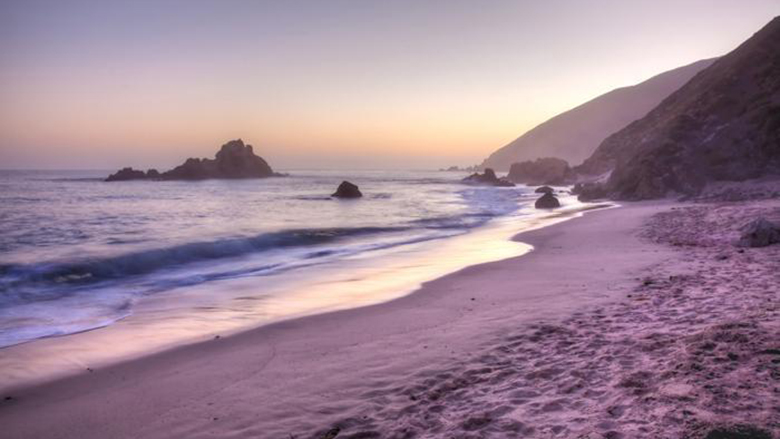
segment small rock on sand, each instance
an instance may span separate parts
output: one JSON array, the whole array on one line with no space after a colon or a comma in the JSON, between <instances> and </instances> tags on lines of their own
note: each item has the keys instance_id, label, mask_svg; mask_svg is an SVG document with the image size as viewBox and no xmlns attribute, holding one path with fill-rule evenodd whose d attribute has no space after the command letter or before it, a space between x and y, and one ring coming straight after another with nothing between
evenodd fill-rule
<instances>
[{"instance_id":1,"label":"small rock on sand","mask_svg":"<svg viewBox=\"0 0 780 439\"><path fill-rule=\"evenodd\" d=\"M745 225L742 229L742 234L737 245L744 247L762 247L778 243L780 243L780 226L763 218L758 218Z\"/></svg>"},{"instance_id":2,"label":"small rock on sand","mask_svg":"<svg viewBox=\"0 0 780 439\"><path fill-rule=\"evenodd\" d=\"M690 396L693 390L693 386L688 384L680 383L671 383L665 385L660 389L661 393L668 397L677 398L682 398Z\"/></svg>"}]
</instances>

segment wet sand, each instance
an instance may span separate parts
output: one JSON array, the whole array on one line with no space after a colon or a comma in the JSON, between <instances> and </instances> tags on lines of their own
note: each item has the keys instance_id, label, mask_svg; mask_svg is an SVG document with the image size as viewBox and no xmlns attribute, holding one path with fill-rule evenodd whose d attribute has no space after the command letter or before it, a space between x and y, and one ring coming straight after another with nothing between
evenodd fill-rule
<instances>
[{"instance_id":1,"label":"wet sand","mask_svg":"<svg viewBox=\"0 0 780 439\"><path fill-rule=\"evenodd\" d=\"M749 216L764 213L780 217L780 202L756 202L715 205L639 204L588 213L583 217L517 236L536 248L524 256L467 268L424 285L419 291L388 303L291 320L104 368L87 370L77 376L47 384L10 391L0 403L0 436L18 438L191 438L552 437L702 437L718 426L778 434L779 321L778 300L780 246L740 250L730 244L738 227Z\"/></svg>"}]
</instances>

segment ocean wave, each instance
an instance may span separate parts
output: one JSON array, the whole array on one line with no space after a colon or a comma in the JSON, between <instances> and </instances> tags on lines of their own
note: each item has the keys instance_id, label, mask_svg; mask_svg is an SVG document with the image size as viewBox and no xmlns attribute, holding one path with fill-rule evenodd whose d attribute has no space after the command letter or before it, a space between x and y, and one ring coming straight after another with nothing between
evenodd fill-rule
<instances>
[{"instance_id":1,"label":"ocean wave","mask_svg":"<svg viewBox=\"0 0 780 439\"><path fill-rule=\"evenodd\" d=\"M328 195L340 180L334 172L264 182L262 189L249 182L172 183L150 192L147 185L118 186L88 183L103 180L97 173L32 173L7 176L0 172L8 208L1 213L0 243L0 347L42 337L62 335L104 326L133 313L134 304L147 296L185 290L189 294L218 296L232 280L244 278L259 291L273 290L278 282L332 269L350 270L351 264L382 263L382 257L420 250L415 244L463 234L492 220L518 210L528 189L519 186L512 190L462 186L457 174L403 173L365 173L354 178L365 189L363 202L342 205ZM289 229L269 232L280 224ZM236 229L248 236L235 237Z\"/></svg>"},{"instance_id":2,"label":"ocean wave","mask_svg":"<svg viewBox=\"0 0 780 439\"><path fill-rule=\"evenodd\" d=\"M145 274L162 269L194 263L240 256L275 249L325 244L346 238L392 232L400 232L410 229L407 227L360 227L352 228L297 229L266 233L251 237L222 239L213 241L188 243L165 248L144 250L106 258L84 260L73 262L53 262L21 265L7 264L0 266L0 291L30 283L83 284Z\"/></svg>"}]
</instances>

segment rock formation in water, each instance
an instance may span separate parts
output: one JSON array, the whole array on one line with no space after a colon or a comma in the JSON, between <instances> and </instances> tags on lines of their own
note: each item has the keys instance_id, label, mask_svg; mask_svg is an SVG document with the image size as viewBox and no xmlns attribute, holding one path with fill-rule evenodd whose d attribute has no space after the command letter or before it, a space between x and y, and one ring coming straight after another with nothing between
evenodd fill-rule
<instances>
[{"instance_id":1,"label":"rock formation in water","mask_svg":"<svg viewBox=\"0 0 780 439\"><path fill-rule=\"evenodd\" d=\"M552 187L548 186L543 186L539 187L533 192L543 194L550 193L548 194L553 194L555 191Z\"/></svg>"},{"instance_id":2,"label":"rock formation in water","mask_svg":"<svg viewBox=\"0 0 780 439\"><path fill-rule=\"evenodd\" d=\"M591 155L604 139L636 120L644 116L664 99L687 82L697 73L712 64L714 59L700 61L660 74L637 85L616 89L550 119L527 132L512 142L492 153L480 166L502 171L508 170L512 164L544 157L557 157L565 160L574 165L579 164Z\"/></svg>"},{"instance_id":3,"label":"rock formation in water","mask_svg":"<svg viewBox=\"0 0 780 439\"><path fill-rule=\"evenodd\" d=\"M528 185L563 185L570 174L570 168L567 162L561 159L548 157L535 160L512 164L507 178L513 182Z\"/></svg>"},{"instance_id":4,"label":"rock formation in water","mask_svg":"<svg viewBox=\"0 0 780 439\"><path fill-rule=\"evenodd\" d=\"M540 209L552 209L560 207L560 203L558 199L551 193L546 193L536 200L535 204L535 208Z\"/></svg>"},{"instance_id":5,"label":"rock formation in water","mask_svg":"<svg viewBox=\"0 0 780 439\"><path fill-rule=\"evenodd\" d=\"M501 187L512 187L516 185L504 178L498 178L493 169L488 168L484 170L484 174L475 173L461 180L464 183L470 184L487 185Z\"/></svg>"},{"instance_id":6,"label":"rock formation in water","mask_svg":"<svg viewBox=\"0 0 780 439\"><path fill-rule=\"evenodd\" d=\"M606 139L588 160L575 169L578 174L605 179L602 190L612 198L629 200L659 198L669 195L697 195L709 183L717 181L741 181L780 173L780 17L778 17L733 51L715 62L666 99L646 116Z\"/></svg>"},{"instance_id":7,"label":"rock formation in water","mask_svg":"<svg viewBox=\"0 0 780 439\"><path fill-rule=\"evenodd\" d=\"M115 173L108 176L105 180L106 182L117 181L142 180L151 178L151 176L143 171L139 170L136 170L131 167L125 167ZM149 173L153 171L156 173L158 171L154 170L150 170Z\"/></svg>"},{"instance_id":8,"label":"rock formation in water","mask_svg":"<svg viewBox=\"0 0 780 439\"><path fill-rule=\"evenodd\" d=\"M358 186L348 181L343 181L338 187L336 191L330 196L337 198L359 198L363 196Z\"/></svg>"},{"instance_id":9,"label":"rock formation in water","mask_svg":"<svg viewBox=\"0 0 780 439\"><path fill-rule=\"evenodd\" d=\"M153 169L145 173L128 168L124 168L116 173L109 176L106 181L136 180L141 179L164 180L185 180L228 179L263 178L282 175L274 172L265 160L255 154L251 145L245 145L242 139L237 139L224 144L216 154L215 159L205 159L189 158L182 164L171 170L161 173Z\"/></svg>"}]
</instances>

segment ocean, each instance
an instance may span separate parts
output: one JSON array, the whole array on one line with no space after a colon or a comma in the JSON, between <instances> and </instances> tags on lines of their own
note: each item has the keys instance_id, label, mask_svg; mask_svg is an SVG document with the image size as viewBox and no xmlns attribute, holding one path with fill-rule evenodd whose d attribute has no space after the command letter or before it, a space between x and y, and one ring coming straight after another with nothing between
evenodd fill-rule
<instances>
[{"instance_id":1,"label":"ocean","mask_svg":"<svg viewBox=\"0 0 780 439\"><path fill-rule=\"evenodd\" d=\"M0 348L46 339L60 347L68 335L117 326L133 340L122 353L139 351L150 345L162 346L302 315L381 302L409 293L424 282L472 264L519 255L531 248L507 238L555 214L531 207L538 195L529 187L502 188L461 185L464 173L411 171L324 171L290 170L288 177L242 180L104 182L105 171L0 171ZM357 200L335 200L329 196L344 178L358 184L365 197ZM573 197L562 195L565 213L583 207Z\"/></svg>"}]
</instances>

